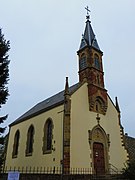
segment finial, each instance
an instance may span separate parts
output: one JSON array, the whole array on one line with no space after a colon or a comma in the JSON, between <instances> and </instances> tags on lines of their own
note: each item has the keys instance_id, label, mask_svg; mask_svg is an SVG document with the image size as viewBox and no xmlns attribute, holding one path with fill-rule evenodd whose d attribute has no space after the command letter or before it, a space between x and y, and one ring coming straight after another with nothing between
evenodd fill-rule
<instances>
[{"instance_id":1,"label":"finial","mask_svg":"<svg viewBox=\"0 0 135 180\"><path fill-rule=\"evenodd\" d=\"M92 11L89 10L89 7L88 6L84 8L87 10L87 14L86 19L89 20L90 18L90 14L88 13Z\"/></svg>"},{"instance_id":2,"label":"finial","mask_svg":"<svg viewBox=\"0 0 135 180\"><path fill-rule=\"evenodd\" d=\"M98 125L100 124L100 118L98 113L97 116L98 117L96 117Z\"/></svg>"},{"instance_id":3,"label":"finial","mask_svg":"<svg viewBox=\"0 0 135 180\"><path fill-rule=\"evenodd\" d=\"M118 101L117 97L115 97L116 107L117 110L120 114L120 110Z\"/></svg>"},{"instance_id":4,"label":"finial","mask_svg":"<svg viewBox=\"0 0 135 180\"><path fill-rule=\"evenodd\" d=\"M68 77L66 77L65 90L65 94L64 92L65 95L69 94L69 88L68 81Z\"/></svg>"}]
</instances>

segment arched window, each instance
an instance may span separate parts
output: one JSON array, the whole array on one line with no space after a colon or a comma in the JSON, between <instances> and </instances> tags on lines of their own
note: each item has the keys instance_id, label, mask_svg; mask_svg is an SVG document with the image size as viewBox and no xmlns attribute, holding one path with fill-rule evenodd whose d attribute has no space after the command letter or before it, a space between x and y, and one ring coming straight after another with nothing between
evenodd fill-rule
<instances>
[{"instance_id":1,"label":"arched window","mask_svg":"<svg viewBox=\"0 0 135 180\"><path fill-rule=\"evenodd\" d=\"M96 112L100 112L100 114L103 110L104 102L102 98L101 97L97 97L95 103L95 110Z\"/></svg>"},{"instance_id":2,"label":"arched window","mask_svg":"<svg viewBox=\"0 0 135 180\"><path fill-rule=\"evenodd\" d=\"M43 153L51 153L52 149L52 132L53 124L51 119L49 118L46 122L44 127L44 131L43 146Z\"/></svg>"},{"instance_id":3,"label":"arched window","mask_svg":"<svg viewBox=\"0 0 135 180\"><path fill-rule=\"evenodd\" d=\"M100 69L100 64L98 55L95 55L94 58L94 64L95 68Z\"/></svg>"},{"instance_id":4,"label":"arched window","mask_svg":"<svg viewBox=\"0 0 135 180\"><path fill-rule=\"evenodd\" d=\"M82 54L82 55L79 62L80 70L81 70L87 67L86 57L85 54Z\"/></svg>"},{"instance_id":5,"label":"arched window","mask_svg":"<svg viewBox=\"0 0 135 180\"><path fill-rule=\"evenodd\" d=\"M20 134L19 130L17 130L14 137L14 142L12 156L13 158L17 157L18 153L19 143Z\"/></svg>"},{"instance_id":6,"label":"arched window","mask_svg":"<svg viewBox=\"0 0 135 180\"><path fill-rule=\"evenodd\" d=\"M97 85L101 86L100 85L100 76L98 74L96 80L97 81Z\"/></svg>"},{"instance_id":7,"label":"arched window","mask_svg":"<svg viewBox=\"0 0 135 180\"><path fill-rule=\"evenodd\" d=\"M34 135L34 129L33 125L31 125L28 130L27 137L26 151L26 156L28 156L32 155L33 149Z\"/></svg>"}]
</instances>

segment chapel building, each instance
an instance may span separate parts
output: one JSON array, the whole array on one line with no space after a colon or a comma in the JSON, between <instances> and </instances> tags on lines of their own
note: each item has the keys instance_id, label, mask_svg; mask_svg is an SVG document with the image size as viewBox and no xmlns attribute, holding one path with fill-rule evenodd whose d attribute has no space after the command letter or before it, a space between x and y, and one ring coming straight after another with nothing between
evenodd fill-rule
<instances>
[{"instance_id":1,"label":"chapel building","mask_svg":"<svg viewBox=\"0 0 135 180\"><path fill-rule=\"evenodd\" d=\"M63 173L70 173L70 170L74 168L84 168L88 169L95 174L105 174L115 167L119 171L121 171L128 159L128 155L124 141L124 131L121 122L119 105L117 99L113 102L108 94L107 90L104 83L103 58L103 53L100 48L96 39L91 23L89 14L87 14L85 30L80 45L78 52L77 50L79 69L79 82L69 87L68 78L66 78L65 89L51 97L39 103L25 113L11 124L10 125L9 137L7 151L5 166L8 170L11 167L29 168L40 167L51 167L62 168Z\"/></svg>"}]
</instances>

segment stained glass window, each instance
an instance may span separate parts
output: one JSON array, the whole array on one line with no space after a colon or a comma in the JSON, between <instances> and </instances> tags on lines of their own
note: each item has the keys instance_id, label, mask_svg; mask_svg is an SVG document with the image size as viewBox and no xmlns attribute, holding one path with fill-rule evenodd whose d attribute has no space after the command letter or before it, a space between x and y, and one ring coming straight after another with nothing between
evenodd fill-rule
<instances>
[{"instance_id":1,"label":"stained glass window","mask_svg":"<svg viewBox=\"0 0 135 180\"><path fill-rule=\"evenodd\" d=\"M26 155L32 155L33 149L34 135L34 128L32 124L29 128L27 136L27 144L26 151Z\"/></svg>"},{"instance_id":2,"label":"stained glass window","mask_svg":"<svg viewBox=\"0 0 135 180\"><path fill-rule=\"evenodd\" d=\"M15 134L14 140L13 151L12 155L13 159L15 157L17 157L18 153L19 143L20 133L18 129Z\"/></svg>"},{"instance_id":3,"label":"stained glass window","mask_svg":"<svg viewBox=\"0 0 135 180\"><path fill-rule=\"evenodd\" d=\"M51 150L52 142L52 122L50 121L48 121L47 128L47 135L46 139L47 137L46 142L47 140L46 150Z\"/></svg>"},{"instance_id":4,"label":"stained glass window","mask_svg":"<svg viewBox=\"0 0 135 180\"><path fill-rule=\"evenodd\" d=\"M51 119L49 118L46 122L45 124L44 131L43 146L43 153L51 153L52 149L52 130L53 124Z\"/></svg>"}]
</instances>

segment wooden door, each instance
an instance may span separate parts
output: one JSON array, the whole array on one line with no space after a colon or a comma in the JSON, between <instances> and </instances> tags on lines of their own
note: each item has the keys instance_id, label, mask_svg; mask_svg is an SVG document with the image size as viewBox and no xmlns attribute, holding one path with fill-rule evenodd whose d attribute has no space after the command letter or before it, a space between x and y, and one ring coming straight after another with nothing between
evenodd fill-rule
<instances>
[{"instance_id":1,"label":"wooden door","mask_svg":"<svg viewBox=\"0 0 135 180\"><path fill-rule=\"evenodd\" d=\"M104 151L104 147L102 143L94 143L93 146L93 151L94 165L94 169L96 173L96 174L100 175L105 174L105 166Z\"/></svg>"}]
</instances>

